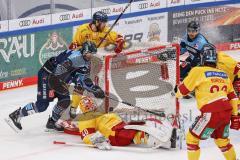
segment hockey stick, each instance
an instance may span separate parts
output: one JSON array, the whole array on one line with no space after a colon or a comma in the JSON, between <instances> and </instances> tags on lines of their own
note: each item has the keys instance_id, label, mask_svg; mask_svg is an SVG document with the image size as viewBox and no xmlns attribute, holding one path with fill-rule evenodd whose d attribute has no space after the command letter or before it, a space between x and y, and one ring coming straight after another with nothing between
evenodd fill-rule
<instances>
[{"instance_id":1,"label":"hockey stick","mask_svg":"<svg viewBox=\"0 0 240 160\"><path fill-rule=\"evenodd\" d=\"M124 146L122 147L118 146L111 146L111 148L115 150L130 151L135 151L133 152L137 151L144 152L149 151L153 151L153 149L151 148L144 148L130 147ZM98 148L95 146L90 144L78 143L69 142L59 141L53 141L53 144L60 145L72 146L85 147Z\"/></svg>"},{"instance_id":2,"label":"hockey stick","mask_svg":"<svg viewBox=\"0 0 240 160\"><path fill-rule=\"evenodd\" d=\"M105 35L101 40L99 44L97 46L98 49L103 42L114 27L124 13L133 1L134 0L130 0L129 2L121 13L117 18L113 24Z\"/></svg>"},{"instance_id":3,"label":"hockey stick","mask_svg":"<svg viewBox=\"0 0 240 160\"><path fill-rule=\"evenodd\" d=\"M62 80L58 78L55 76L53 76L55 83L52 85L52 88L57 91L57 89L54 85L58 83L55 82L58 81L60 85L61 83L61 88L63 88L62 92L63 91L66 91L62 94L66 94L67 90L70 94L75 93L81 95L82 95L80 91L74 88L74 86L72 86L69 84L68 84ZM145 109L142 108L132 104L128 102L119 100L107 95L105 92L105 97L106 97L114 101L124 104L129 106L143 111L146 112L150 113L157 116L163 117L166 115L163 113L158 113Z\"/></svg>"},{"instance_id":4,"label":"hockey stick","mask_svg":"<svg viewBox=\"0 0 240 160\"><path fill-rule=\"evenodd\" d=\"M116 99L110 96L105 95L106 97L116 102L118 102L129 106L143 111L146 112L150 113L157 116L163 117L166 115L163 113L158 113L145 109L142 108L138 106L132 104L128 102Z\"/></svg>"}]
</instances>

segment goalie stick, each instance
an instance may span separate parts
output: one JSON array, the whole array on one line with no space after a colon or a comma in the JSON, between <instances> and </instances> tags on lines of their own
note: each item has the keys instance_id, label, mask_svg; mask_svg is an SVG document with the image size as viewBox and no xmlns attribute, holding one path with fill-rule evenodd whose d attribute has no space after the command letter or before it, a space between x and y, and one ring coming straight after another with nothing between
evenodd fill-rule
<instances>
[{"instance_id":1,"label":"goalie stick","mask_svg":"<svg viewBox=\"0 0 240 160\"><path fill-rule=\"evenodd\" d=\"M164 112L160 113L155 112L145 109L142 108L132 104L128 102L119 100L107 95L105 95L106 97L114 101L124 104L129 106L143 111L146 112L150 113L157 116L164 117L165 116Z\"/></svg>"},{"instance_id":2,"label":"goalie stick","mask_svg":"<svg viewBox=\"0 0 240 160\"><path fill-rule=\"evenodd\" d=\"M99 47L103 42L114 27L124 13L131 4L133 1L134 0L130 0L129 2L121 13L117 18L113 24L105 35L101 40L97 46L98 49Z\"/></svg>"}]
</instances>

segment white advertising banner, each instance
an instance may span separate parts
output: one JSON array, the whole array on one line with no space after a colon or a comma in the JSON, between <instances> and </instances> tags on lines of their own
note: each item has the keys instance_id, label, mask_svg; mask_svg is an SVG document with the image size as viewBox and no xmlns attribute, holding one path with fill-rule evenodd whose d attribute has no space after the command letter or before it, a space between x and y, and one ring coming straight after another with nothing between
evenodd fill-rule
<instances>
[{"instance_id":1,"label":"white advertising banner","mask_svg":"<svg viewBox=\"0 0 240 160\"><path fill-rule=\"evenodd\" d=\"M167 7L173 7L183 5L185 4L185 0L167 0Z\"/></svg>"},{"instance_id":2,"label":"white advertising banner","mask_svg":"<svg viewBox=\"0 0 240 160\"><path fill-rule=\"evenodd\" d=\"M135 42L148 42L152 41L167 42L168 30L168 14L166 13L157 13L159 14L154 14L143 16L133 17L131 18L121 19L114 28L113 30L114 30L124 35L125 39L128 40ZM109 24L113 23L113 21Z\"/></svg>"},{"instance_id":3,"label":"white advertising banner","mask_svg":"<svg viewBox=\"0 0 240 160\"><path fill-rule=\"evenodd\" d=\"M150 10L162 8L166 8L167 6L167 0L150 0L146 1L141 1L132 3L131 8L131 12L137 12L141 11Z\"/></svg>"},{"instance_id":4,"label":"white advertising banner","mask_svg":"<svg viewBox=\"0 0 240 160\"><path fill-rule=\"evenodd\" d=\"M96 11L102 11L108 15L109 16L114 15L118 15L125 9L126 5L127 4L120 4L116 5L113 5L102 7L93 8L93 13L92 11L93 15ZM126 13L130 13L130 7L128 7L128 9L124 12Z\"/></svg>"},{"instance_id":5,"label":"white advertising banner","mask_svg":"<svg viewBox=\"0 0 240 160\"><path fill-rule=\"evenodd\" d=\"M204 3L209 2L215 2L215 0L185 0L185 5L192 4Z\"/></svg>"},{"instance_id":6,"label":"white advertising banner","mask_svg":"<svg viewBox=\"0 0 240 160\"><path fill-rule=\"evenodd\" d=\"M23 18L19 19L9 20L9 31L15 30L19 30L24 29L37 27L51 25L51 15L44 15L40 16L32 17Z\"/></svg>"},{"instance_id":7,"label":"white advertising banner","mask_svg":"<svg viewBox=\"0 0 240 160\"><path fill-rule=\"evenodd\" d=\"M70 22L83 20L88 19L92 18L91 17L91 10L89 9L85 9L83 10L79 10L67 12L57 13L52 15L52 24L57 24Z\"/></svg>"},{"instance_id":8,"label":"white advertising banner","mask_svg":"<svg viewBox=\"0 0 240 160\"><path fill-rule=\"evenodd\" d=\"M8 21L7 20L5 21L0 21L0 32L4 32L8 31Z\"/></svg>"},{"instance_id":9,"label":"white advertising banner","mask_svg":"<svg viewBox=\"0 0 240 160\"><path fill-rule=\"evenodd\" d=\"M228 0L214 0L217 1L230 1Z\"/></svg>"}]
</instances>

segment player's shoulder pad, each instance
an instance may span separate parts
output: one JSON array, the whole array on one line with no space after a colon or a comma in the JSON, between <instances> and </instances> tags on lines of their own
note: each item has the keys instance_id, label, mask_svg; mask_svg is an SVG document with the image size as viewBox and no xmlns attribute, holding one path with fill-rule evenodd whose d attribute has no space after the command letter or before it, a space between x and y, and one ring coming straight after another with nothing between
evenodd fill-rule
<instances>
[{"instance_id":1,"label":"player's shoulder pad","mask_svg":"<svg viewBox=\"0 0 240 160\"><path fill-rule=\"evenodd\" d=\"M186 34L182 37L181 41L185 41L186 42L188 38L187 34Z\"/></svg>"},{"instance_id":2,"label":"player's shoulder pad","mask_svg":"<svg viewBox=\"0 0 240 160\"><path fill-rule=\"evenodd\" d=\"M87 23L85 24L81 25L76 29L81 33L87 32L90 28L89 23Z\"/></svg>"},{"instance_id":3,"label":"player's shoulder pad","mask_svg":"<svg viewBox=\"0 0 240 160\"><path fill-rule=\"evenodd\" d=\"M103 31L103 33L107 33L109 31L109 27L106 26ZM112 29L110 33L114 32Z\"/></svg>"},{"instance_id":4,"label":"player's shoulder pad","mask_svg":"<svg viewBox=\"0 0 240 160\"><path fill-rule=\"evenodd\" d=\"M204 37L206 36L203 36L200 32L197 37L197 41L198 41L202 43L208 43L208 40Z\"/></svg>"},{"instance_id":5,"label":"player's shoulder pad","mask_svg":"<svg viewBox=\"0 0 240 160\"><path fill-rule=\"evenodd\" d=\"M203 71L202 66L197 66L195 67L194 67L189 71L195 74L199 74Z\"/></svg>"},{"instance_id":6,"label":"player's shoulder pad","mask_svg":"<svg viewBox=\"0 0 240 160\"><path fill-rule=\"evenodd\" d=\"M78 50L72 50L71 53L71 55L69 56L74 57L78 57L76 56L81 57L82 56L81 52Z\"/></svg>"}]
</instances>

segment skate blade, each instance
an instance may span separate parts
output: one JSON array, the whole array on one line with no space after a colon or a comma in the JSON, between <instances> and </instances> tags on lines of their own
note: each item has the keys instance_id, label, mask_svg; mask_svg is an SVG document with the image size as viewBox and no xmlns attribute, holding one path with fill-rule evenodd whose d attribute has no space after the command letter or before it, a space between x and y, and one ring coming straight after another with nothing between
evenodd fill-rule
<instances>
[{"instance_id":1,"label":"skate blade","mask_svg":"<svg viewBox=\"0 0 240 160\"><path fill-rule=\"evenodd\" d=\"M10 118L4 118L4 120L10 127L14 132L18 133L21 131L15 126Z\"/></svg>"}]
</instances>

